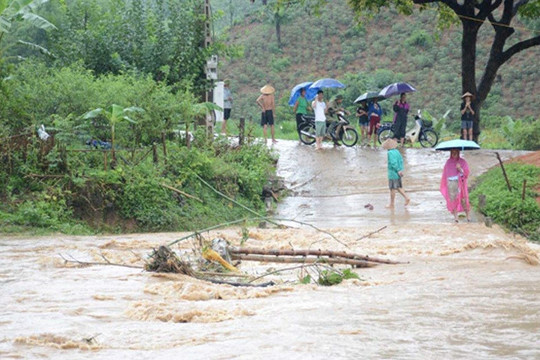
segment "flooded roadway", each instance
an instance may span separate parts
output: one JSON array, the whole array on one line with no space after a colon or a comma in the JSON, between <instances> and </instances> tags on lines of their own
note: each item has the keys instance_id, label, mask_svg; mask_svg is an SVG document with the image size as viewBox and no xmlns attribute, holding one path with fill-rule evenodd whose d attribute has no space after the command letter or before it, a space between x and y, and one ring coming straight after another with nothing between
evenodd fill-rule
<instances>
[{"instance_id":1,"label":"flooded roadway","mask_svg":"<svg viewBox=\"0 0 540 360\"><path fill-rule=\"evenodd\" d=\"M130 268L107 266L78 266L63 261L58 254L84 261L109 261L142 266L144 258L153 248L179 238L181 233L140 234L90 237L56 236L30 238L0 236L0 359L355 359L359 357L393 359L540 359L540 287L539 246L508 234L497 227L488 228L479 222L452 224L438 193L438 179L447 154L415 149L405 150L406 186L414 202L406 211L398 198L394 214L383 208L387 201L385 152L365 149L329 149L317 154L311 148L284 141L278 147L281 156L278 171L296 189L277 209L277 216L308 222L332 232L339 240L310 228L282 229L250 229L246 246L287 249L317 248L349 251L408 262L355 270L362 280L348 280L337 286L298 285L295 280L306 274L298 270L267 276L263 281L274 280L280 285L270 288L236 288L225 285L216 285L178 275L157 275ZM465 154L474 175L495 164L496 160L488 151ZM264 274L282 265L245 262L239 268L248 274ZM222 236L238 245L243 235L240 229L232 228L205 234L206 239ZM190 253L193 243L184 240L174 250ZM373 212L363 208L366 203L373 204ZM500 153L505 158L518 154ZM387 226L369 237L365 235Z\"/></svg>"}]
</instances>

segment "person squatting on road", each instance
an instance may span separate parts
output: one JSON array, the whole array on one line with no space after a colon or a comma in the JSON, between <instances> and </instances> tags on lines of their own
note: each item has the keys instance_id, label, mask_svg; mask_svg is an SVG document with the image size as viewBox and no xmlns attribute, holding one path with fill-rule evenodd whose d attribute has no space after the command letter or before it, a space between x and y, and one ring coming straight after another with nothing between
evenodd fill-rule
<instances>
[{"instance_id":1,"label":"person squatting on road","mask_svg":"<svg viewBox=\"0 0 540 360\"><path fill-rule=\"evenodd\" d=\"M326 133L326 114L328 111L326 104L324 101L324 92L321 90L319 90L316 97L311 104L314 111L315 117L316 139L316 150L322 150L322 141Z\"/></svg>"},{"instance_id":2,"label":"person squatting on road","mask_svg":"<svg viewBox=\"0 0 540 360\"><path fill-rule=\"evenodd\" d=\"M388 171L388 178L390 193L390 203L386 207L390 209L394 209L396 191L400 193L404 197L405 201L405 206L409 205L410 199L403 190L402 181L404 167L403 164L403 159L399 151L396 149L398 145L394 139L387 139L382 145L383 149L387 149Z\"/></svg>"},{"instance_id":3,"label":"person squatting on road","mask_svg":"<svg viewBox=\"0 0 540 360\"><path fill-rule=\"evenodd\" d=\"M468 164L465 159L460 157L460 151L457 149L452 149L450 153L450 157L446 162L443 171L440 186L440 191L445 199L446 200L447 208L454 216L454 221L458 223L458 212L462 212L465 211L468 223L470 220L470 209L467 180L470 173Z\"/></svg>"},{"instance_id":4,"label":"person squatting on road","mask_svg":"<svg viewBox=\"0 0 540 360\"><path fill-rule=\"evenodd\" d=\"M330 135L334 143L334 146L338 145L338 144L335 132L337 126L339 122L339 118L337 116L337 112L343 112L343 114L347 115L351 114L342 106L343 99L343 95L337 95L334 100L330 101L328 105L328 114L330 115L328 127L327 134Z\"/></svg>"},{"instance_id":5,"label":"person squatting on road","mask_svg":"<svg viewBox=\"0 0 540 360\"><path fill-rule=\"evenodd\" d=\"M396 101L393 106L393 109L395 113L394 118L394 136L397 141L400 141L401 146L403 147L406 133L407 117L410 107L406 100L406 94L402 93L399 100Z\"/></svg>"}]
</instances>

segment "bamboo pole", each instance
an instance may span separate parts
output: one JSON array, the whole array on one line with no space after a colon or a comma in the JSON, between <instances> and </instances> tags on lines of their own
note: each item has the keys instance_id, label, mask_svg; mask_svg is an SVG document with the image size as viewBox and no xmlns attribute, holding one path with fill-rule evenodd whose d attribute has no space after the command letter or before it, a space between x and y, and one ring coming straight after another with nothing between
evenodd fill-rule
<instances>
[{"instance_id":1,"label":"bamboo pole","mask_svg":"<svg viewBox=\"0 0 540 360\"><path fill-rule=\"evenodd\" d=\"M527 179L525 179L523 180L522 195L522 201L524 201L525 200L526 190Z\"/></svg>"},{"instance_id":2,"label":"bamboo pole","mask_svg":"<svg viewBox=\"0 0 540 360\"><path fill-rule=\"evenodd\" d=\"M382 263L389 264L400 264L397 262L385 259L376 258L365 255L354 254L341 251L320 250L309 250L305 249L299 250L282 249L284 250L268 249L269 250L253 248L229 247L230 254L238 255L243 254L248 255L252 254L274 256L301 256L305 257L310 256L326 256L332 258L342 258Z\"/></svg>"},{"instance_id":3,"label":"bamboo pole","mask_svg":"<svg viewBox=\"0 0 540 360\"><path fill-rule=\"evenodd\" d=\"M166 141L165 132L162 131L161 134L162 143L164 158L164 162L167 163L167 156Z\"/></svg>"},{"instance_id":4,"label":"bamboo pole","mask_svg":"<svg viewBox=\"0 0 540 360\"><path fill-rule=\"evenodd\" d=\"M202 203L204 202L199 198L195 196L191 195L173 187L165 184L164 183L160 183L160 185L168 189L178 193L184 196L198 201Z\"/></svg>"},{"instance_id":5,"label":"bamboo pole","mask_svg":"<svg viewBox=\"0 0 540 360\"><path fill-rule=\"evenodd\" d=\"M500 156L498 152L495 152L497 158L500 164L503 174L504 177L506 181L507 185L509 191L512 192L512 189L508 178L502 161Z\"/></svg>"},{"instance_id":6,"label":"bamboo pole","mask_svg":"<svg viewBox=\"0 0 540 360\"><path fill-rule=\"evenodd\" d=\"M351 265L359 267L372 267L378 264L373 262L362 260L349 259L337 258L327 258L305 257L296 258L294 257L281 257L258 255L253 255L231 254L231 259L236 260L254 261L263 262L288 263L298 263L311 264L315 263L328 264L342 264Z\"/></svg>"}]
</instances>

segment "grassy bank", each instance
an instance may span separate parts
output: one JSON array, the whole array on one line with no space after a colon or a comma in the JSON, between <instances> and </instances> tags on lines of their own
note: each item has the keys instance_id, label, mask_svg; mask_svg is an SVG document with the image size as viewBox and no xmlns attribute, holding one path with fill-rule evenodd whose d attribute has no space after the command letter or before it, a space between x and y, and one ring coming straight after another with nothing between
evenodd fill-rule
<instances>
[{"instance_id":1,"label":"grassy bank","mask_svg":"<svg viewBox=\"0 0 540 360\"><path fill-rule=\"evenodd\" d=\"M540 241L540 207L537 202L538 192L538 186L540 182L540 167L533 165L517 163L505 164L505 168L512 191L509 190L500 167L496 167L477 178L474 188L470 195L470 199L477 211L489 217L506 228L527 237L531 240ZM525 190L523 193L523 184L526 180Z\"/></svg>"}]
</instances>

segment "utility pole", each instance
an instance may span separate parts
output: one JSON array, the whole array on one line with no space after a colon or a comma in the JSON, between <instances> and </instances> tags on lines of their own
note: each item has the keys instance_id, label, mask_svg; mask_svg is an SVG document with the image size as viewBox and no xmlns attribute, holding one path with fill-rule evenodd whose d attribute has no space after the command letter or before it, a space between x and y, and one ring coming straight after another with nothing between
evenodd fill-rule
<instances>
[{"instance_id":1,"label":"utility pole","mask_svg":"<svg viewBox=\"0 0 540 360\"><path fill-rule=\"evenodd\" d=\"M210 4L210 0L204 0L204 13L205 17L204 28L204 49L210 47L213 41L212 36L211 9ZM217 80L217 73L218 59L217 55L213 55L207 60L205 70L206 79L214 81ZM204 125L206 126L208 136L214 135L213 134L215 118L215 114L212 112L208 114L207 113ZM209 89L211 90L206 91L204 101L209 102L213 102L213 89Z\"/></svg>"}]
</instances>

